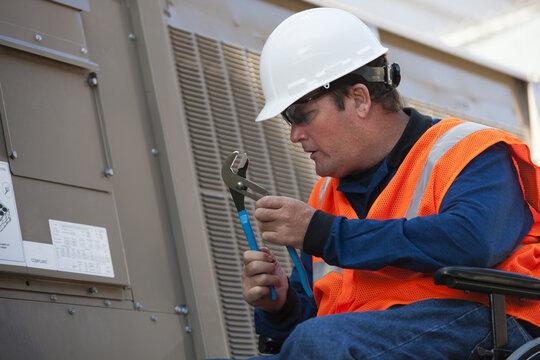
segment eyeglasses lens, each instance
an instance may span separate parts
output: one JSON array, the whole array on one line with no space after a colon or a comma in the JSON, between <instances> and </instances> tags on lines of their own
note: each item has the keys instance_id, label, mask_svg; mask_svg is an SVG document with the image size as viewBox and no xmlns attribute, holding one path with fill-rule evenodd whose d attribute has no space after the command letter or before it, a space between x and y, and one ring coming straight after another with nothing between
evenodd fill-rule
<instances>
[{"instance_id":1,"label":"eyeglasses lens","mask_svg":"<svg viewBox=\"0 0 540 360\"><path fill-rule=\"evenodd\" d=\"M282 115L287 122L291 125L297 125L301 124L306 121L306 113L302 109L304 105L318 98L327 93L328 92L324 90L320 90L315 92L312 96L299 100L291 105L286 109L282 113Z\"/></svg>"}]
</instances>

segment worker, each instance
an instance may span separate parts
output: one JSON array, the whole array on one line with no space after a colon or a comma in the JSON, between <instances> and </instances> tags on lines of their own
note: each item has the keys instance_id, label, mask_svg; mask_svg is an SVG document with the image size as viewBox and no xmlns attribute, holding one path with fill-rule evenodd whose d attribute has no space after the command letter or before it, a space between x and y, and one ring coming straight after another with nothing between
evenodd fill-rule
<instances>
[{"instance_id":1,"label":"worker","mask_svg":"<svg viewBox=\"0 0 540 360\"><path fill-rule=\"evenodd\" d=\"M307 203L287 197L266 196L256 202L255 217L265 242L301 249L301 258L312 283L314 296L310 298L302 288L296 268L288 278L274 255L268 249L244 252L243 299L255 308L256 331L266 349L277 353L274 359L476 359L479 347L490 348L491 322L487 295L467 293L433 284L432 273L443 266L461 265L502 269L540 277L540 216L539 209L540 169L531 162L527 145L503 131L456 119L434 119L405 106L396 88L400 81L400 67L387 61L387 50L364 23L346 11L328 8L316 8L294 14L281 23L270 35L263 48L260 63L261 82L266 102L256 121L282 116L290 125L290 140L300 144L314 162L316 173L320 176ZM533 338L540 325L540 301L518 301L507 303L508 349L515 349ZM270 286L275 287L276 299L270 297Z\"/></svg>"}]
</instances>

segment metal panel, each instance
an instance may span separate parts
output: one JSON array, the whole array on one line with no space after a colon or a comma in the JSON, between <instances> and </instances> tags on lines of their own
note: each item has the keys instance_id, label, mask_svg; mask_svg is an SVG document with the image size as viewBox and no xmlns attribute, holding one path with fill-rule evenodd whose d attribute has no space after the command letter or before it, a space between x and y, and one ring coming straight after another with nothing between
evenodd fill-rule
<instances>
[{"instance_id":1,"label":"metal panel","mask_svg":"<svg viewBox=\"0 0 540 360\"><path fill-rule=\"evenodd\" d=\"M216 280L212 268L211 251L205 238L207 231L204 225L204 216L202 211L190 144L184 112L181 106L179 90L175 75L175 66L163 10L161 3L142 1L130 2L129 8L135 36L148 109L156 146L168 208L168 213L176 247L176 254L181 271L182 280L186 289L185 293L196 354L198 358L219 357L228 356L225 328L216 287Z\"/></svg>"},{"instance_id":2,"label":"metal panel","mask_svg":"<svg viewBox=\"0 0 540 360\"><path fill-rule=\"evenodd\" d=\"M421 44L394 34L379 31L383 43L390 48L389 59L399 63L403 72L400 91L404 96L421 103L427 104L431 107L442 109L447 113L465 119L470 120L503 129L521 138L525 141L529 139L527 107L523 102L526 92L524 84L511 76L425 46Z\"/></svg>"},{"instance_id":3,"label":"metal panel","mask_svg":"<svg viewBox=\"0 0 540 360\"><path fill-rule=\"evenodd\" d=\"M115 173L110 179L114 187L114 195L118 212L118 219L124 242L125 254L134 301L140 303L145 310L160 311L171 311L176 305L186 305L185 294L169 219L159 164L160 155L151 149L157 150L149 117L136 49L138 40L131 36L133 30L126 2L112 1L93 2L92 11L82 14L89 46L95 49L92 59L103 65L98 72L100 92Z\"/></svg>"},{"instance_id":4,"label":"metal panel","mask_svg":"<svg viewBox=\"0 0 540 360\"><path fill-rule=\"evenodd\" d=\"M225 0L168 0L166 10L168 25L212 38L219 39L228 43L237 44L256 51L262 50L265 40L274 28L283 20L293 13L313 7L302 1L280 0Z\"/></svg>"},{"instance_id":5,"label":"metal panel","mask_svg":"<svg viewBox=\"0 0 540 360\"><path fill-rule=\"evenodd\" d=\"M294 145L288 140L287 127L279 120L265 122L261 125L253 122L262 104L262 94L258 78L258 54L237 46L186 31L170 27L170 36L175 58L179 84L186 115L203 208L224 317L231 356L239 358L257 355L251 308L243 301L240 276L242 265L242 252L247 249L247 244L233 204L220 176L221 162L233 150L246 150L250 158L249 178L257 182L274 194L305 198L316 179L308 162L307 156L298 144ZM284 247L264 243L274 252L287 272L291 271L291 263ZM246 199L248 213L252 218L253 208L252 200ZM298 184L299 177L302 184Z\"/></svg>"},{"instance_id":6,"label":"metal panel","mask_svg":"<svg viewBox=\"0 0 540 360\"><path fill-rule=\"evenodd\" d=\"M0 265L0 270L7 272L74 280L123 285L129 285L123 246L116 215L116 208L113 197L108 193L62 185L49 182L14 176L13 181L14 191L17 201L22 235L24 240L52 244L48 221L50 219L65 221L88 225L104 227L107 229L107 234L114 270L114 278L99 277L81 274L5 265Z\"/></svg>"},{"instance_id":7,"label":"metal panel","mask_svg":"<svg viewBox=\"0 0 540 360\"><path fill-rule=\"evenodd\" d=\"M0 44L85 68L97 71L98 65L88 60L88 51L82 25L80 11L48 1L38 0L2 0L2 10L0 14ZM85 0L72 0L71 3L78 2L82 7Z\"/></svg>"},{"instance_id":8,"label":"metal panel","mask_svg":"<svg viewBox=\"0 0 540 360\"><path fill-rule=\"evenodd\" d=\"M185 324L183 316L167 313L158 313L130 310L120 310L77 305L58 304L4 299L0 299L0 345L3 359L76 359L80 360L101 359L156 359L193 360L193 349L189 334L184 331Z\"/></svg>"},{"instance_id":9,"label":"metal panel","mask_svg":"<svg viewBox=\"0 0 540 360\"><path fill-rule=\"evenodd\" d=\"M9 127L8 151L16 151L18 157L10 160L10 166L14 174L66 184L107 191L111 191L112 187L104 173L106 167L104 141L100 130L94 101L91 89L87 82L89 74L86 70L0 46L0 77L4 98L6 118L1 120Z\"/></svg>"},{"instance_id":10,"label":"metal panel","mask_svg":"<svg viewBox=\"0 0 540 360\"><path fill-rule=\"evenodd\" d=\"M71 7L72 7L79 10L90 11L89 2L88 0L51 0L51 1Z\"/></svg>"}]
</instances>

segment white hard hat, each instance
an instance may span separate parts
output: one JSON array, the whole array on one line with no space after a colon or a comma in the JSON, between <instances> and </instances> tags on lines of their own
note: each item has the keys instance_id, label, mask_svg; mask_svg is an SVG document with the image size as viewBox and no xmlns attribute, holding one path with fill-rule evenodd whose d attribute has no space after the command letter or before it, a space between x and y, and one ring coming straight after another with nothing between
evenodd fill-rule
<instances>
[{"instance_id":1,"label":"white hard hat","mask_svg":"<svg viewBox=\"0 0 540 360\"><path fill-rule=\"evenodd\" d=\"M347 74L386 53L388 49L382 46L372 31L357 17L345 11L331 8L314 8L294 14L282 22L269 36L262 50L260 61L260 79L266 103L255 121L261 121L277 116L290 105L308 93Z\"/></svg>"}]
</instances>

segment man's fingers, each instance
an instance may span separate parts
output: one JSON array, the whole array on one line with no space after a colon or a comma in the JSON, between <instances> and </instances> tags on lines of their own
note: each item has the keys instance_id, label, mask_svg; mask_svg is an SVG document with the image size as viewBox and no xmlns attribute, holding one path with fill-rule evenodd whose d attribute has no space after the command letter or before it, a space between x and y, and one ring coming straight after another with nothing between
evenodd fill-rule
<instances>
[{"instance_id":1,"label":"man's fingers","mask_svg":"<svg viewBox=\"0 0 540 360\"><path fill-rule=\"evenodd\" d=\"M262 248L261 251L251 250L245 251L243 255L244 265L246 265L251 262L256 261L271 262L275 262L275 258L271 253L270 254L268 249L265 249L268 251L264 251L265 248Z\"/></svg>"},{"instance_id":2,"label":"man's fingers","mask_svg":"<svg viewBox=\"0 0 540 360\"><path fill-rule=\"evenodd\" d=\"M270 222L274 221L278 218L279 214L279 210L278 209L266 208L261 207L256 209L254 215L256 219L260 222L264 223L265 222Z\"/></svg>"},{"instance_id":3,"label":"man's fingers","mask_svg":"<svg viewBox=\"0 0 540 360\"><path fill-rule=\"evenodd\" d=\"M285 197L275 196L265 196L260 199L256 201L255 205L256 209L258 208L277 209L281 208L283 205L283 203L286 198Z\"/></svg>"},{"instance_id":4,"label":"man's fingers","mask_svg":"<svg viewBox=\"0 0 540 360\"><path fill-rule=\"evenodd\" d=\"M276 266L275 263L260 261L253 261L245 265L245 269L244 270L247 277L254 277L260 274L273 274L275 271Z\"/></svg>"},{"instance_id":5,"label":"man's fingers","mask_svg":"<svg viewBox=\"0 0 540 360\"><path fill-rule=\"evenodd\" d=\"M246 292L244 293L244 297L247 302L253 306L257 307L261 305L265 299L269 298L271 294L270 293L270 288L267 286L256 286L251 288Z\"/></svg>"},{"instance_id":6,"label":"man's fingers","mask_svg":"<svg viewBox=\"0 0 540 360\"><path fill-rule=\"evenodd\" d=\"M281 283L280 278L276 275L265 273L260 273L262 274L255 275L250 278L250 280L253 284L253 287L260 287L279 286Z\"/></svg>"},{"instance_id":7,"label":"man's fingers","mask_svg":"<svg viewBox=\"0 0 540 360\"><path fill-rule=\"evenodd\" d=\"M279 234L278 232L272 231L268 231L263 227L265 226L261 226L261 230L263 230L261 236L263 240L263 241L268 242L273 244L277 244L282 245L282 239Z\"/></svg>"}]
</instances>

